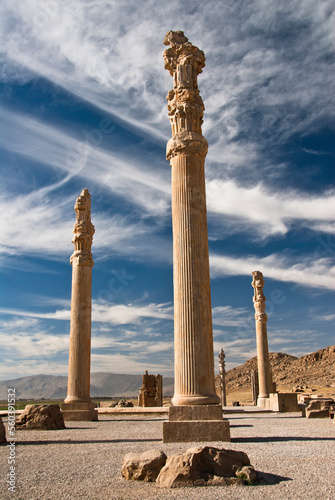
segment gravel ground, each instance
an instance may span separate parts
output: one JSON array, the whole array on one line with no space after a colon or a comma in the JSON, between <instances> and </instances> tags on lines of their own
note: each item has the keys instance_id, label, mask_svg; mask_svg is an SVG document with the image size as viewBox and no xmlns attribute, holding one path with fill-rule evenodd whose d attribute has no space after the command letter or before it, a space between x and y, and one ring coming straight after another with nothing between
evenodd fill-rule
<instances>
[{"instance_id":1,"label":"gravel ground","mask_svg":"<svg viewBox=\"0 0 335 500\"><path fill-rule=\"evenodd\" d=\"M16 493L7 491L7 481L9 448L4 445L0 446L0 500L12 498L28 500L43 499L95 499L99 498L111 500L130 499L140 500L149 499L223 499L294 499L333 500L335 496L335 425L328 419L306 419L292 413L276 414L229 415L232 443L202 443L246 452L256 470L261 472L261 483L256 486L206 487L167 489L161 489L154 483L144 483L123 480L120 473L122 458L127 452L140 452L151 449L163 450L168 456L200 444L194 443L165 444L161 442L163 418L143 416L117 416L99 415L99 422L67 422L67 429L56 431L17 431L16 460Z\"/></svg>"}]
</instances>

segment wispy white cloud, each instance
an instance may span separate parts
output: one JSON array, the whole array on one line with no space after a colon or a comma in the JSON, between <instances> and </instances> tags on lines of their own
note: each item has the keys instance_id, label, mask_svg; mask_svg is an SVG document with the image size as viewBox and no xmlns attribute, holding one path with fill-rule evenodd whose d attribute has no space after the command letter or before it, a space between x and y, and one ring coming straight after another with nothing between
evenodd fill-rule
<instances>
[{"instance_id":1,"label":"wispy white cloud","mask_svg":"<svg viewBox=\"0 0 335 500\"><path fill-rule=\"evenodd\" d=\"M92 302L92 321L95 322L107 323L113 325L117 325L134 324L142 318L151 318L169 320L173 320L173 306L170 304L157 304L151 303L143 305L127 304L129 305L112 304L102 300ZM14 315L18 317L14 322L24 325L28 318L50 319L57 320L70 320L71 314L70 309L57 310L53 312L35 312L16 309L12 309L0 308L0 313L10 315ZM5 321L4 326L8 325ZM26 318L21 320L20 317Z\"/></svg>"},{"instance_id":2,"label":"wispy white cloud","mask_svg":"<svg viewBox=\"0 0 335 500\"><path fill-rule=\"evenodd\" d=\"M307 257L300 257L298 263L292 259L279 254L272 254L265 257L250 256L238 258L221 255L210 255L211 275L213 278L232 275L251 275L252 271L259 270L263 273L265 277L285 282L293 282L299 285L318 288L323 288L331 290L335 290L335 269L330 258L322 258L314 259L313 256Z\"/></svg>"},{"instance_id":3,"label":"wispy white cloud","mask_svg":"<svg viewBox=\"0 0 335 500\"><path fill-rule=\"evenodd\" d=\"M219 306L212 309L213 324L220 326L236 326L240 325L243 319L248 312L246 308L234 308L230 306Z\"/></svg>"},{"instance_id":4,"label":"wispy white cloud","mask_svg":"<svg viewBox=\"0 0 335 500\"><path fill-rule=\"evenodd\" d=\"M268 4L265 13L263 1L245 1L242 10L236 1L219 7L214 0L208 0L197 5L172 1L167 12L165 5L151 0L139 3L131 0L120 3L115 0L89 4L78 0L42 3L36 0L8 0L1 3L1 18L8 20L4 25L2 46L7 57L3 78L31 78L33 71L107 111L115 113L154 136L165 137L169 127L163 112L165 94L171 84L169 75L163 71L162 54L162 40L166 31L182 26L193 43L201 45L207 55L207 70L201 78L202 92L208 105L207 118L210 129L222 128L223 122L222 116L239 131L247 125L242 113L261 109L264 118L260 124L259 136L272 125L277 129L271 140L275 140L283 135L303 130L325 114L331 90L331 75L328 59L320 56L331 52L334 14L331 2L327 1L317 3L293 1L288 4ZM227 101L236 103L227 116ZM307 114L301 113L301 109L309 109Z\"/></svg>"},{"instance_id":5,"label":"wispy white cloud","mask_svg":"<svg viewBox=\"0 0 335 500\"><path fill-rule=\"evenodd\" d=\"M118 354L106 355L108 354L95 354L93 353L91 357L92 367L92 372L133 373L143 373L147 370L154 373L161 373L171 375L173 368L171 361L164 364L158 363L160 364L147 360L144 361L140 359L132 358L126 355Z\"/></svg>"},{"instance_id":6,"label":"wispy white cloud","mask_svg":"<svg viewBox=\"0 0 335 500\"><path fill-rule=\"evenodd\" d=\"M80 139L71 136L67 130L62 130L46 123L21 114L6 110L0 109L1 122L0 126L2 147L8 150L28 157L36 162L41 163L47 168L63 172L63 179L59 173L60 181L54 185L41 189L41 195L55 189L75 176L80 176L84 182L94 183L141 208L145 212L163 215L169 205L170 184L168 168L155 170L142 159L127 156L127 148L122 152L118 150L117 155L100 147L100 137L105 135L100 129L84 130ZM113 147L113 134L107 138L109 148Z\"/></svg>"},{"instance_id":7,"label":"wispy white cloud","mask_svg":"<svg viewBox=\"0 0 335 500\"><path fill-rule=\"evenodd\" d=\"M106 302L101 301L93 303L93 321L106 322L114 324L127 324L136 322L141 318L149 317L152 318L166 319L173 320L173 307L169 304L148 304L144 306L138 306L130 304L126 305L112 305Z\"/></svg>"},{"instance_id":8,"label":"wispy white cloud","mask_svg":"<svg viewBox=\"0 0 335 500\"><path fill-rule=\"evenodd\" d=\"M304 196L296 192L280 192L268 193L263 185L258 184L250 189L239 186L233 181L212 180L207 183L207 202L209 212L217 213L239 218L252 224L252 230L264 236L278 233L285 234L289 229L292 222L297 220L307 221L310 226L319 231L326 226L327 230L333 219L332 209L335 205L335 192L329 191L319 196Z\"/></svg>"}]
</instances>

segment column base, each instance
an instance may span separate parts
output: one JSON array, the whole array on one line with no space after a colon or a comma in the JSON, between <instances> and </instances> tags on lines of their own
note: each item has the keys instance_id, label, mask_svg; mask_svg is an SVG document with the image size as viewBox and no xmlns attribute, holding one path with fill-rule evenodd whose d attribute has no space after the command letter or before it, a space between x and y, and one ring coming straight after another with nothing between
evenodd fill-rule
<instances>
[{"instance_id":1,"label":"column base","mask_svg":"<svg viewBox=\"0 0 335 500\"><path fill-rule=\"evenodd\" d=\"M63 403L61 406L63 416L65 421L98 421L98 412L95 408L95 404L92 402L77 402L75 403Z\"/></svg>"},{"instance_id":2,"label":"column base","mask_svg":"<svg viewBox=\"0 0 335 500\"><path fill-rule=\"evenodd\" d=\"M270 401L270 397L259 397L258 395L257 402L257 407L267 409L271 409Z\"/></svg>"},{"instance_id":3,"label":"column base","mask_svg":"<svg viewBox=\"0 0 335 500\"><path fill-rule=\"evenodd\" d=\"M220 404L220 397L214 393L213 395L209 396L196 395L188 396L179 395L172 398L171 402L173 406L184 406L188 405L192 406L199 405L216 405Z\"/></svg>"},{"instance_id":4,"label":"column base","mask_svg":"<svg viewBox=\"0 0 335 500\"><path fill-rule=\"evenodd\" d=\"M194 442L223 441L230 442L230 428L228 420L223 419L222 414L222 409L221 405L204 405L202 406L171 406L169 410L169 422L163 422L163 442Z\"/></svg>"}]
</instances>

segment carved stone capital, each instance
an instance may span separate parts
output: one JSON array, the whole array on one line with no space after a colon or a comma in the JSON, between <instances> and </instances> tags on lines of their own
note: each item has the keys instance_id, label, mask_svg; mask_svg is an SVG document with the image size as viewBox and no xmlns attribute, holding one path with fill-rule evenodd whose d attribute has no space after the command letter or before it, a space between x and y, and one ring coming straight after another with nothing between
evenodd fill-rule
<instances>
[{"instance_id":1,"label":"carved stone capital","mask_svg":"<svg viewBox=\"0 0 335 500\"><path fill-rule=\"evenodd\" d=\"M174 157L180 154L189 155L193 155L197 154L205 158L208 150L208 144L206 139L202 135L195 132L189 132L181 132L177 134L168 141L167 146L167 150L166 157L169 161Z\"/></svg>"},{"instance_id":2,"label":"carved stone capital","mask_svg":"<svg viewBox=\"0 0 335 500\"><path fill-rule=\"evenodd\" d=\"M173 89L169 91L167 96L168 104L168 110L173 136L181 132L193 131L201 135L201 128L203 121L204 106L198 88L197 77L205 65L205 57L203 52L191 44L182 32L177 32L169 31L164 40L164 44L171 46L164 51L164 56L165 67L170 73L173 78Z\"/></svg>"},{"instance_id":3,"label":"carved stone capital","mask_svg":"<svg viewBox=\"0 0 335 500\"><path fill-rule=\"evenodd\" d=\"M93 258L91 252L79 251L75 251L70 258L70 262L72 266L86 266L93 267L94 263Z\"/></svg>"},{"instance_id":4,"label":"carved stone capital","mask_svg":"<svg viewBox=\"0 0 335 500\"><path fill-rule=\"evenodd\" d=\"M268 319L267 314L263 312L258 312L256 311L255 315L255 319L257 322L266 323Z\"/></svg>"},{"instance_id":5,"label":"carved stone capital","mask_svg":"<svg viewBox=\"0 0 335 500\"><path fill-rule=\"evenodd\" d=\"M263 293L264 281L263 274L259 271L255 271L251 273L253 277L252 285L254 289L254 295L253 300L255 311L255 317L256 321L263 323L267 322L268 318L265 312L265 304L266 298Z\"/></svg>"},{"instance_id":6,"label":"carved stone capital","mask_svg":"<svg viewBox=\"0 0 335 500\"><path fill-rule=\"evenodd\" d=\"M75 204L76 220L73 230L74 235L72 241L74 245L74 252L70 259L71 264L77 266L88 266L92 267L94 263L91 252L91 248L93 240L93 236L95 232L95 228L91 222L91 198L88 189L84 189L78 197Z\"/></svg>"}]
</instances>

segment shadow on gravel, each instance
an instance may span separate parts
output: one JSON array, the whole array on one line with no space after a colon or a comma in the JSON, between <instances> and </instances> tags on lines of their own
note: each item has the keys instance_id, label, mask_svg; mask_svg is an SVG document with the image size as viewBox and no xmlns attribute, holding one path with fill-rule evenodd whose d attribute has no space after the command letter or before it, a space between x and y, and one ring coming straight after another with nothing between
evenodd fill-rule
<instances>
[{"instance_id":1,"label":"shadow on gravel","mask_svg":"<svg viewBox=\"0 0 335 500\"><path fill-rule=\"evenodd\" d=\"M243 424L230 424L230 428L235 427L233 428L238 427L238 428L245 427L253 427L253 425Z\"/></svg>"},{"instance_id":2,"label":"shadow on gravel","mask_svg":"<svg viewBox=\"0 0 335 500\"><path fill-rule=\"evenodd\" d=\"M28 445L36 445L65 444L93 444L114 443L125 443L144 442L142 443L149 442L162 442L162 439L118 439L112 440L114 439L98 440L74 440L68 439L70 440L56 440L34 441L17 441L16 444L17 446Z\"/></svg>"},{"instance_id":3,"label":"shadow on gravel","mask_svg":"<svg viewBox=\"0 0 335 500\"><path fill-rule=\"evenodd\" d=\"M278 484L283 481L290 481L293 479L292 478L281 476L274 474L257 471L257 475L258 481L257 485L271 485Z\"/></svg>"},{"instance_id":4,"label":"shadow on gravel","mask_svg":"<svg viewBox=\"0 0 335 500\"><path fill-rule=\"evenodd\" d=\"M151 421L149 422L156 421L168 421L168 418L159 418L153 417L151 418L143 418L139 419L127 418L123 418L113 419L115 418L107 419L106 418L98 422L142 422Z\"/></svg>"},{"instance_id":5,"label":"shadow on gravel","mask_svg":"<svg viewBox=\"0 0 335 500\"><path fill-rule=\"evenodd\" d=\"M321 437L315 437L285 436L272 436L268 437L240 437L232 438L230 442L237 443L259 443L274 442L297 441L334 441L335 443L335 438Z\"/></svg>"}]
</instances>

